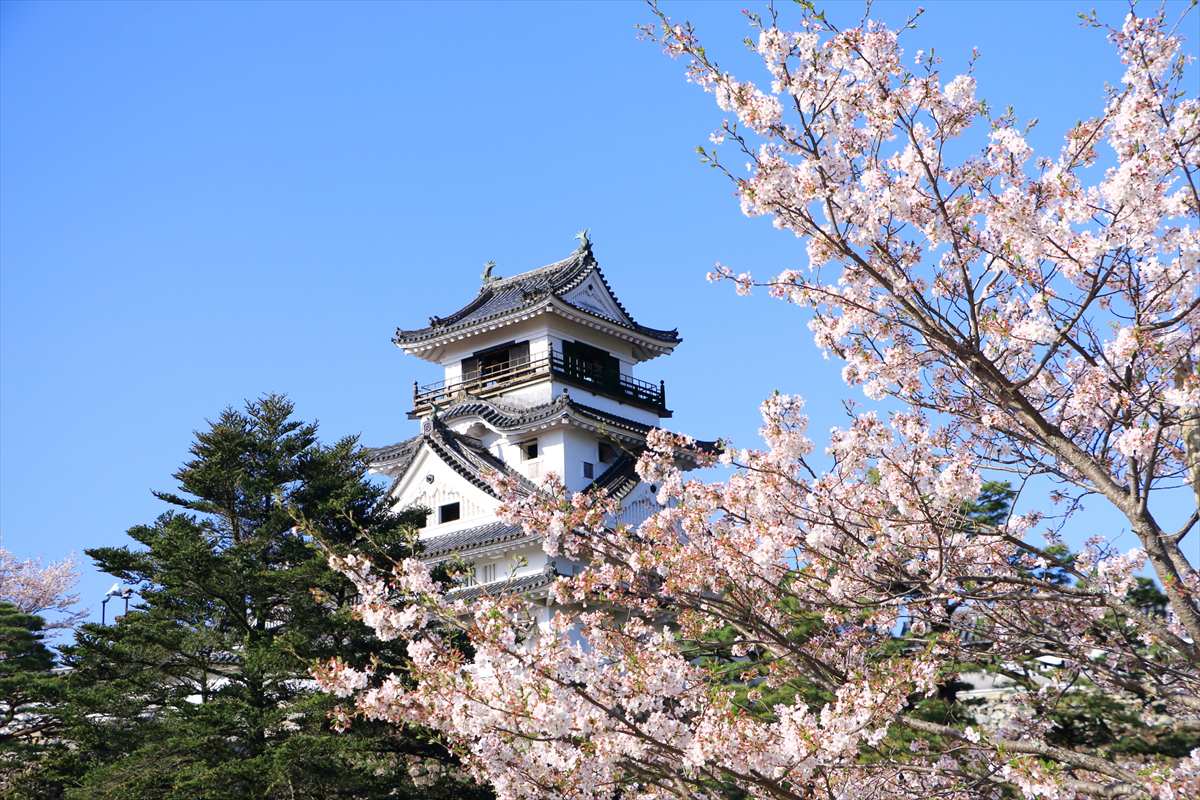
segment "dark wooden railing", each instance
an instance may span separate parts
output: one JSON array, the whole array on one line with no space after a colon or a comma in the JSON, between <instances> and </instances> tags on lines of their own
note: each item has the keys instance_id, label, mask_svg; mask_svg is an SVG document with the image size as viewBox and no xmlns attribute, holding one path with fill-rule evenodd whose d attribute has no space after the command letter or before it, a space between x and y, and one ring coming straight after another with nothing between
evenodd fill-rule
<instances>
[{"instance_id":1,"label":"dark wooden railing","mask_svg":"<svg viewBox=\"0 0 1200 800\"><path fill-rule=\"evenodd\" d=\"M639 405L646 405L653 408L665 410L665 384L660 381L657 385L625 375L590 360L567 356L552 350L550 355L552 371L565 379L601 394L612 395Z\"/></svg>"},{"instance_id":2,"label":"dark wooden railing","mask_svg":"<svg viewBox=\"0 0 1200 800\"><path fill-rule=\"evenodd\" d=\"M414 382L414 412L426 411L433 404L444 405L462 394L470 394L480 397L489 397L552 374L566 381L598 394L665 413L665 384L660 381L658 385L615 372L593 361L565 356L552 350L547 357L515 359L468 373L458 381L448 384L444 381L421 385Z\"/></svg>"}]
</instances>

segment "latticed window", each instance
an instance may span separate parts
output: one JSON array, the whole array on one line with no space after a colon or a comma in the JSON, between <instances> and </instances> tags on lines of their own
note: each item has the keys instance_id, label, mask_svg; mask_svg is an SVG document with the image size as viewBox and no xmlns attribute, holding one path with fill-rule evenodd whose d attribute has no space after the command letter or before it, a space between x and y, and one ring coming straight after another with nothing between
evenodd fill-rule
<instances>
[{"instance_id":1,"label":"latticed window","mask_svg":"<svg viewBox=\"0 0 1200 800\"><path fill-rule=\"evenodd\" d=\"M563 368L566 373L577 380L595 384L610 389L620 389L620 369L618 359L603 349L582 342L562 341Z\"/></svg>"},{"instance_id":2,"label":"latticed window","mask_svg":"<svg viewBox=\"0 0 1200 800\"><path fill-rule=\"evenodd\" d=\"M471 356L462 360L462 380L466 382L479 380L486 382L491 379L500 378L515 368L530 364L530 345L528 341L522 342L510 342L476 352Z\"/></svg>"}]
</instances>

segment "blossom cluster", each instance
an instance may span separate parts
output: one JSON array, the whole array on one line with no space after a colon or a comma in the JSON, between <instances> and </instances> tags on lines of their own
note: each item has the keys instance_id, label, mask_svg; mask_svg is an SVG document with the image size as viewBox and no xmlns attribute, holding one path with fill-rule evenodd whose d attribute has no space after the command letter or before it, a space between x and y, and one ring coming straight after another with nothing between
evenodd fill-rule
<instances>
[{"instance_id":1,"label":"blossom cluster","mask_svg":"<svg viewBox=\"0 0 1200 800\"><path fill-rule=\"evenodd\" d=\"M660 509L638 526L619 525L613 498L569 491L552 475L531 493L511 485L501 516L541 537L546 553L573 566L552 588L553 606L501 591L466 601L411 558L384 575L363 558L335 559L359 590L358 614L383 638L405 638L411 662L402 674L329 662L314 672L329 691L354 701L338 715L428 726L441 734L476 779L490 782L501 799L718 797L730 786L751 798L922 798L1144 796L1173 800L1194 794L1200 757L1146 759L1057 746L1050 717L1071 692L1090 691L1184 721L1200 716L1200 578L1181 546L1199 517L1169 527L1150 499L1192 481L1200 498L1200 229L1200 104L1183 93L1180 42L1162 15L1129 17L1109 35L1126 72L1099 115L1070 129L1055 157L1038 157L1012 114L992 116L971 73L944 79L933 56L904 57L900 32L871 21L839 30L814 11L803 12L798 31L782 30L773 11L766 21L750 14L769 84L740 81L714 63L689 26L663 20L657 35L668 54L688 59L687 74L730 117L713 142L738 149L750 166L733 178L742 209L804 239L808 264L762 282L719 263L710 275L748 294L755 285L806 310L816 346L844 361L843 379L894 411L864 410L830 433L818 458L801 398L777 393L762 403L762 448L724 447L717 458L731 473L718 483L687 477L686 468L715 459L688 437L654 430L636 469L657 490ZM1005 722L943 720L923 712L933 696L950 692L965 666L1016 680ZM1120 551L1098 537L1076 556L1063 555L1051 523L1090 496L1124 516L1139 546ZM1045 501L999 522L972 510L987 477L999 470L1031 485L1052 484ZM1166 615L1138 605L1131 590L1149 566L1169 599ZM976 153L953 162L948 155L974 134Z\"/></svg>"},{"instance_id":2,"label":"blossom cluster","mask_svg":"<svg viewBox=\"0 0 1200 800\"><path fill-rule=\"evenodd\" d=\"M1108 552L1098 541L1076 560L1079 583L1063 596L1051 581L1033 577L1034 555L1016 536L1023 522L996 529L974 524L960 510L980 489L975 465L943 454L944 436L919 414L862 414L830 437L835 467L818 475L804 459L812 451L799 398L776 394L762 404L764 449L725 450L723 457L737 472L719 485L684 478L682 452L696 444L687 437L655 431L637 468L644 478L667 486L661 510L636 529L612 524L612 500L584 493L567 494L552 476L540 492L510 497L505 517L543 534L548 547L587 566L554 586L556 611L545 627L538 622L538 604L504 593L464 602L435 581L420 560L406 559L385 576L360 559L334 559L360 591L359 614L383 637L406 636L411 664L405 676L354 670L335 659L313 673L331 693L355 698L354 715L432 727L447 737L475 777L492 783L503 798L673 796L647 775L672 774L699 797L709 782L734 781L755 796L803 796L818 782L834 796L911 797L933 790L964 799L981 774L999 775L1030 797L1069 797L1067 774L1011 749L1041 729L1032 714L999 731L942 731L959 737L953 757L924 741L898 763L860 764L863 751L895 751L894 732L913 724L912 705L956 677L955 664L969 659L1001 665L1050 649L1072 662L1072 674L1097 686L1121 686L1119 643L1096 624L1114 615L1145 641L1164 642L1171 634L1123 601L1143 554ZM765 704L761 698L806 686L823 700ZM1169 695L1160 699L1186 713L1187 704Z\"/></svg>"},{"instance_id":3,"label":"blossom cluster","mask_svg":"<svg viewBox=\"0 0 1200 800\"><path fill-rule=\"evenodd\" d=\"M57 562L46 564L30 559L22 560L6 549L0 547L0 601L12 603L23 612L47 617L47 628L60 628L71 627L85 617L87 613L76 609L80 597L72 591L78 581L79 573L74 558L69 557Z\"/></svg>"}]
</instances>

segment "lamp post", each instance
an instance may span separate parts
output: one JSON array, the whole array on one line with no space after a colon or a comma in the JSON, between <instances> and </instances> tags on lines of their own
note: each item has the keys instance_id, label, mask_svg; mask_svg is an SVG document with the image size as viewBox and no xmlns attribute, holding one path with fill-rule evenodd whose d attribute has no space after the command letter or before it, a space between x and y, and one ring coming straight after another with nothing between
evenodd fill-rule
<instances>
[{"instance_id":1,"label":"lamp post","mask_svg":"<svg viewBox=\"0 0 1200 800\"><path fill-rule=\"evenodd\" d=\"M126 587L122 588L118 582L113 584L105 594L102 603L102 625L106 625L106 617L107 603L115 597L121 597L124 601L124 614L128 613L129 600L133 593L132 587Z\"/></svg>"}]
</instances>

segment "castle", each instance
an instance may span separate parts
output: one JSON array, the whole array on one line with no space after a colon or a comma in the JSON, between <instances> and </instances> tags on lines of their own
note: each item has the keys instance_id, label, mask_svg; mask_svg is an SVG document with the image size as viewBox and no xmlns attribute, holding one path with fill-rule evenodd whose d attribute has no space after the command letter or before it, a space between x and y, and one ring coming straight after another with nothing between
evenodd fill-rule
<instances>
[{"instance_id":1,"label":"castle","mask_svg":"<svg viewBox=\"0 0 1200 800\"><path fill-rule=\"evenodd\" d=\"M510 277L494 277L492 263L486 266L479 293L462 308L444 317L431 317L427 327L397 330L394 341L404 352L443 366L444 380L425 386L414 384L411 418L420 422L418 436L371 452L372 469L393 478L389 497L396 508L421 506L431 511L420 533L423 559L432 566L453 559L469 566L455 597L465 599L495 591L518 591L534 602L545 600L556 576L573 574L575 563L545 555L537 538L495 517L500 502L488 478L498 472L512 476L526 490L553 471L570 491L599 490L619 500L618 522L636 525L656 511L656 487L643 484L633 469L648 432L671 414L666 404L665 385L636 378L633 369L643 362L672 352L681 340L677 332L640 325L618 299L597 263L585 233L578 248L563 260Z\"/></svg>"}]
</instances>

